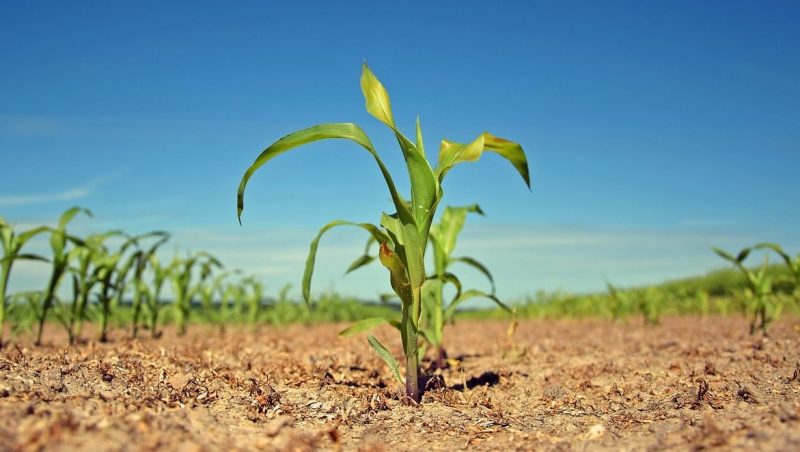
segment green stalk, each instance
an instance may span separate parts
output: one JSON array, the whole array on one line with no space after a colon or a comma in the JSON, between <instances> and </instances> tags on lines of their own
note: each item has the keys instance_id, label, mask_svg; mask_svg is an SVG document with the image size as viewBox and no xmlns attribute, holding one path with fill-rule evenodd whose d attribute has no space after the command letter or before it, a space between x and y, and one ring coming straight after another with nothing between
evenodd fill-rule
<instances>
[{"instance_id":1,"label":"green stalk","mask_svg":"<svg viewBox=\"0 0 800 452\"><path fill-rule=\"evenodd\" d=\"M11 260L4 260L0 265L0 348L2 348L4 344L4 336L6 312L7 307L6 290L10 276Z\"/></svg>"},{"instance_id":2,"label":"green stalk","mask_svg":"<svg viewBox=\"0 0 800 452\"><path fill-rule=\"evenodd\" d=\"M404 350L406 361L406 377L405 381L406 389L406 394L413 402L418 403L421 401L422 393L420 386L419 362L418 343L417 344L419 325L419 320L421 313L421 288L418 287L411 290L412 298L409 304L403 303L409 307L403 310L402 329L405 338L404 342Z\"/></svg>"}]
</instances>

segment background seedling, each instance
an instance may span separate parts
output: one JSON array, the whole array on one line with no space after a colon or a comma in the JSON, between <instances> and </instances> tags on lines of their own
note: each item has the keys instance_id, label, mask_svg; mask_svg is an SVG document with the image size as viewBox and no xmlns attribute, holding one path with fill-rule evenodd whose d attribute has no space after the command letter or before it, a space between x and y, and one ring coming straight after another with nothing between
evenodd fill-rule
<instances>
[{"instance_id":1,"label":"background seedling","mask_svg":"<svg viewBox=\"0 0 800 452\"><path fill-rule=\"evenodd\" d=\"M754 248L743 248L735 257L722 249L714 247L712 249L717 255L730 262L745 275L748 285L747 289L744 293L745 302L749 307L752 319L749 333L753 334L759 329L766 337L769 324L779 316L782 307L772 292L772 276L768 274L769 264L767 255L759 270L753 271L743 264Z\"/></svg>"},{"instance_id":2,"label":"background seedling","mask_svg":"<svg viewBox=\"0 0 800 452\"><path fill-rule=\"evenodd\" d=\"M56 228L50 230L50 244L52 252L50 279L38 305L34 307L38 322L37 334L35 344L40 346L46 318L56 299L58 290L64 274L68 270L70 254L68 246L85 246L81 240L68 234L66 228L69 222L79 213L83 213L89 216L93 215L89 210L78 207L74 207L64 212L60 217Z\"/></svg>"},{"instance_id":3,"label":"background seedling","mask_svg":"<svg viewBox=\"0 0 800 452\"><path fill-rule=\"evenodd\" d=\"M47 259L39 255L22 253L22 247L30 240L37 235L48 231L48 227L42 226L38 227L16 234L12 226L0 216L0 244L2 244L3 252L2 259L0 259L0 348L3 347L5 325L8 305L8 296L7 292L11 271L14 261L19 260L35 260L47 262Z\"/></svg>"}]
</instances>

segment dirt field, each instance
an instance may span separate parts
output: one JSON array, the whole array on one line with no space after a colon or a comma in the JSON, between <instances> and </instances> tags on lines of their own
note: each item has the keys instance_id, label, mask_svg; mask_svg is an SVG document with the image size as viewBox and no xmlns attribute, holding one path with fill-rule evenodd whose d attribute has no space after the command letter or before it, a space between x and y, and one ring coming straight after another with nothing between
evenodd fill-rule
<instances>
[{"instance_id":1,"label":"dirt field","mask_svg":"<svg viewBox=\"0 0 800 452\"><path fill-rule=\"evenodd\" d=\"M800 321L792 319L777 323L768 341L749 337L742 319L668 319L655 328L595 321L526 322L519 325L512 348L506 334L507 324L492 322L462 322L447 331L450 355L459 360L430 383L421 407L403 406L387 367L370 350L364 337L341 339L335 335L340 326L293 327L260 331L257 335L242 331L221 333L196 326L189 337L131 341L118 332L113 343L66 348L63 338L53 330L46 347L12 344L0 352L0 450L71 449L141 450L324 449L394 450L399 449L456 449L619 450L716 448L750 450L800 450ZM377 334L390 349L399 350L399 340L386 329Z\"/></svg>"}]
</instances>

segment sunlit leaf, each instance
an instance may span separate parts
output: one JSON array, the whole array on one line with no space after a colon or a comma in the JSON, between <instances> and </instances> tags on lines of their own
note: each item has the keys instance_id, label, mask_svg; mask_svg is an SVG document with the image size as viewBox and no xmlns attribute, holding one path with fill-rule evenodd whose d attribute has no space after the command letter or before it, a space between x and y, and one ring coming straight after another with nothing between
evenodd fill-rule
<instances>
[{"instance_id":1,"label":"sunlit leaf","mask_svg":"<svg viewBox=\"0 0 800 452\"><path fill-rule=\"evenodd\" d=\"M399 367L395 359L385 347L373 336L369 336L368 341L370 345L376 352L385 362L390 368L395 378L400 384L404 383L400 373Z\"/></svg>"}]
</instances>

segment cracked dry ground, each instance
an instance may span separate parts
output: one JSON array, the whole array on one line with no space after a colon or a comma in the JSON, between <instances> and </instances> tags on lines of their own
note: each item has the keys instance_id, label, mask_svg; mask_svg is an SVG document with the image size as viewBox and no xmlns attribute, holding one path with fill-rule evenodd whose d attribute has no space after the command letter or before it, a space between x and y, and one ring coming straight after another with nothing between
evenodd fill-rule
<instances>
[{"instance_id":1,"label":"cracked dry ground","mask_svg":"<svg viewBox=\"0 0 800 452\"><path fill-rule=\"evenodd\" d=\"M372 353L363 337L341 339L335 336L341 325L262 328L256 335L241 328L223 335L209 327L196 326L188 337L176 338L169 330L163 339L128 340L119 330L111 343L66 347L58 331L51 331L46 346L34 347L23 341L0 350L0 450L58 449L127 450L152 449L208 450L273 449L477 449L595 450L693 448L800 450L800 320L790 317L776 324L768 341L746 335L747 324L739 318L671 318L652 328L599 321L528 321L520 323L513 348L508 341L505 323L464 321L446 330L453 365L432 382L421 407L403 406L388 368ZM376 334L392 350L401 346L388 328Z\"/></svg>"}]
</instances>

